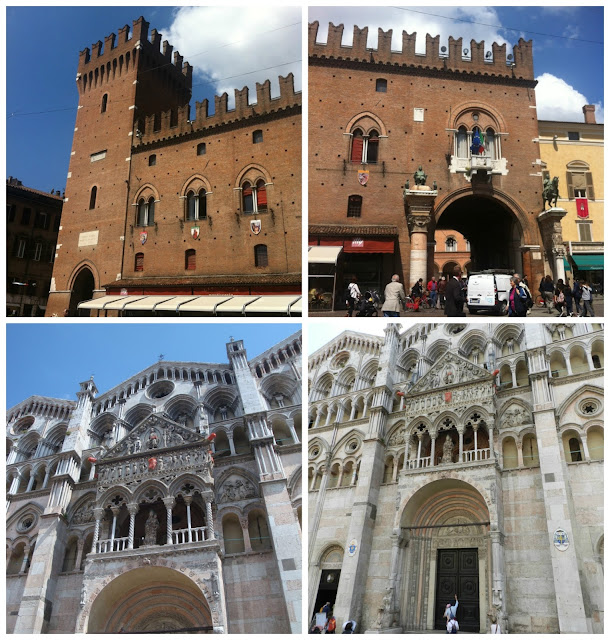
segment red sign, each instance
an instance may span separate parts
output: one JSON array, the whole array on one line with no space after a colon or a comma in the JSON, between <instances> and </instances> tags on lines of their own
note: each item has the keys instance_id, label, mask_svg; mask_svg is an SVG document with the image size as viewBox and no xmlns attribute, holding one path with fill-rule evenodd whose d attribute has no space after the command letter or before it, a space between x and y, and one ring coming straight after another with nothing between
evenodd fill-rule
<instances>
[{"instance_id":1,"label":"red sign","mask_svg":"<svg viewBox=\"0 0 610 640\"><path fill-rule=\"evenodd\" d=\"M580 218L589 218L588 206L588 202L587 198L575 198L576 203L577 215Z\"/></svg>"},{"instance_id":2,"label":"red sign","mask_svg":"<svg viewBox=\"0 0 610 640\"><path fill-rule=\"evenodd\" d=\"M445 392L445 402L447 403L451 402L452 394L452 392L448 391L450 392Z\"/></svg>"},{"instance_id":3,"label":"red sign","mask_svg":"<svg viewBox=\"0 0 610 640\"><path fill-rule=\"evenodd\" d=\"M351 240L351 247L354 248L360 247L364 247L364 240L360 238L355 238Z\"/></svg>"}]
</instances>

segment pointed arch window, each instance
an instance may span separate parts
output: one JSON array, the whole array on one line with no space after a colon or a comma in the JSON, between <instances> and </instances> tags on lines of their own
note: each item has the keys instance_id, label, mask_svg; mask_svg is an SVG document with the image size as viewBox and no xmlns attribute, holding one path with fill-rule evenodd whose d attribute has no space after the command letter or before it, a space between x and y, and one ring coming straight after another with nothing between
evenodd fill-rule
<instances>
[{"instance_id":1,"label":"pointed arch window","mask_svg":"<svg viewBox=\"0 0 610 640\"><path fill-rule=\"evenodd\" d=\"M259 179L255 184L248 181L244 182L242 186L242 203L244 213L268 212L268 205L265 180Z\"/></svg>"},{"instance_id":2,"label":"pointed arch window","mask_svg":"<svg viewBox=\"0 0 610 640\"><path fill-rule=\"evenodd\" d=\"M93 186L90 193L90 199L89 208L90 210L95 209L97 194L97 186Z\"/></svg>"},{"instance_id":3,"label":"pointed arch window","mask_svg":"<svg viewBox=\"0 0 610 640\"><path fill-rule=\"evenodd\" d=\"M352 133L351 162L355 164L374 164L378 162L379 148L379 132L373 128L369 133L365 134L361 128L356 128Z\"/></svg>"},{"instance_id":4,"label":"pointed arch window","mask_svg":"<svg viewBox=\"0 0 610 640\"><path fill-rule=\"evenodd\" d=\"M138 203L138 213L137 226L150 226L154 225L155 202L154 197L151 196L148 200L141 198Z\"/></svg>"},{"instance_id":5,"label":"pointed arch window","mask_svg":"<svg viewBox=\"0 0 610 640\"><path fill-rule=\"evenodd\" d=\"M107 110L108 95L107 93L103 95L101 105L101 113L105 113Z\"/></svg>"},{"instance_id":6,"label":"pointed arch window","mask_svg":"<svg viewBox=\"0 0 610 640\"><path fill-rule=\"evenodd\" d=\"M191 191L187 192L186 207L186 219L192 221L206 219L207 217L207 211L206 192L204 187L197 192Z\"/></svg>"}]
</instances>

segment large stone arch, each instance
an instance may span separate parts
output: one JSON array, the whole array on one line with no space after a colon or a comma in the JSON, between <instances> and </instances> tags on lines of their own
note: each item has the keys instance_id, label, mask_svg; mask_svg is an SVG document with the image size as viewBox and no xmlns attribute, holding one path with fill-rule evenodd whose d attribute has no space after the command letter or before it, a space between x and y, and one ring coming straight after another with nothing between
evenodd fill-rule
<instances>
[{"instance_id":1,"label":"large stone arch","mask_svg":"<svg viewBox=\"0 0 610 640\"><path fill-rule=\"evenodd\" d=\"M78 617L76 632L97 633L127 633L147 631L175 631L186 628L217 627L219 622L218 608L209 606L213 601L208 590L201 580L185 567L174 567L168 560L165 566L150 564L124 571L117 569L120 574L92 580L85 586L93 589Z\"/></svg>"}]
</instances>

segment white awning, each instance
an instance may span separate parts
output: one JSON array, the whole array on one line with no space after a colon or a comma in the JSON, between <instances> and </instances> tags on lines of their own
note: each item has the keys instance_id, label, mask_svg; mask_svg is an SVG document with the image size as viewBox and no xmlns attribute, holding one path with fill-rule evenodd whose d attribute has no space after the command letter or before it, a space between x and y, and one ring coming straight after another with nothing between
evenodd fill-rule
<instances>
[{"instance_id":1,"label":"white awning","mask_svg":"<svg viewBox=\"0 0 610 640\"><path fill-rule=\"evenodd\" d=\"M178 295L180 296L175 296L163 302L157 304L154 309L156 311L176 311L182 308L182 306L190 301L198 299L199 296L186 296Z\"/></svg>"},{"instance_id":2,"label":"white awning","mask_svg":"<svg viewBox=\"0 0 610 640\"><path fill-rule=\"evenodd\" d=\"M301 299L301 296L289 295L278 295L276 296L263 296L248 305L245 310L246 314L253 313L270 313L275 314L288 315L290 310L297 311L291 308L291 306Z\"/></svg>"},{"instance_id":3,"label":"white awning","mask_svg":"<svg viewBox=\"0 0 610 640\"><path fill-rule=\"evenodd\" d=\"M119 300L128 298L126 296L103 296L99 298L79 303L78 306L79 309L103 309L106 304Z\"/></svg>"},{"instance_id":4,"label":"white awning","mask_svg":"<svg viewBox=\"0 0 610 640\"><path fill-rule=\"evenodd\" d=\"M313 264L311 263L335 264L336 266L338 256L344 248L341 246L310 246L308 249L308 263Z\"/></svg>"},{"instance_id":5,"label":"white awning","mask_svg":"<svg viewBox=\"0 0 610 640\"><path fill-rule=\"evenodd\" d=\"M171 303L172 301L176 299L176 296L170 296L166 295L164 296L147 296L128 303L125 308L127 310L143 310L150 311L154 310L156 306L167 301Z\"/></svg>"},{"instance_id":6,"label":"white awning","mask_svg":"<svg viewBox=\"0 0 610 640\"><path fill-rule=\"evenodd\" d=\"M111 310L122 310L131 303L144 299L147 296L131 296L121 296L113 301L108 302L102 307L104 311Z\"/></svg>"},{"instance_id":7,"label":"white awning","mask_svg":"<svg viewBox=\"0 0 610 640\"><path fill-rule=\"evenodd\" d=\"M226 312L233 313L244 313L247 305L261 298L261 296L236 296L229 299L225 302L219 305L216 310L217 313L222 313Z\"/></svg>"},{"instance_id":8,"label":"white awning","mask_svg":"<svg viewBox=\"0 0 610 640\"><path fill-rule=\"evenodd\" d=\"M223 295L221 296L211 295L209 296L199 296L184 304L180 305L180 311L199 312L204 312L211 313L215 312L217 306L229 300L231 300L232 296Z\"/></svg>"}]
</instances>

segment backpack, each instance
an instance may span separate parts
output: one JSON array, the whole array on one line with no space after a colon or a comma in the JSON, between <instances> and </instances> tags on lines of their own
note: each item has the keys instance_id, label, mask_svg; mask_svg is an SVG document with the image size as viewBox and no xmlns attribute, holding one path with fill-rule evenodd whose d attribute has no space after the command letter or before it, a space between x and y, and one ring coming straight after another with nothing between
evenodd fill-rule
<instances>
[{"instance_id":1,"label":"backpack","mask_svg":"<svg viewBox=\"0 0 610 640\"><path fill-rule=\"evenodd\" d=\"M523 291L524 291L526 295L526 299L525 303L528 309L531 309L534 305L533 299L532 298L528 290L523 287Z\"/></svg>"}]
</instances>

